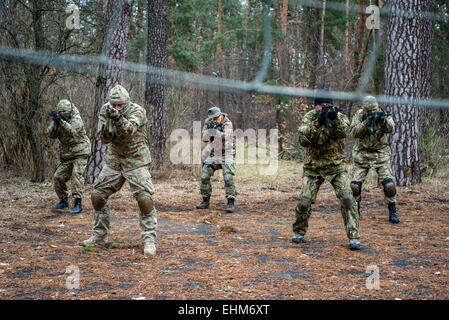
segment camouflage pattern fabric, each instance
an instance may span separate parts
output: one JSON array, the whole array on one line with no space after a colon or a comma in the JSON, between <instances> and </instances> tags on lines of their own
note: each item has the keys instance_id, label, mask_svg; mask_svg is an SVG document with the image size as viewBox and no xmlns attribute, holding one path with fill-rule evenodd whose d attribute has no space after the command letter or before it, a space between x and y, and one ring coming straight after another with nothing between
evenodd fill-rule
<instances>
[{"instance_id":1,"label":"camouflage pattern fabric","mask_svg":"<svg viewBox=\"0 0 449 320\"><path fill-rule=\"evenodd\" d=\"M372 168L377 172L379 185L384 181L388 179L394 179L390 164L391 152L388 140L388 135L394 131L395 124L391 116L385 117L383 121L378 121L378 130L373 133L371 127L368 123L363 121L364 110L360 109L354 114L350 128L350 133L356 140L352 153L353 162L352 177L352 181L364 182L369 171ZM388 204L396 203L396 195L389 197L385 196L385 202ZM356 200L360 202L361 198L360 194ZM378 111L383 111L380 107Z\"/></svg>"},{"instance_id":2,"label":"camouflage pattern fabric","mask_svg":"<svg viewBox=\"0 0 449 320\"><path fill-rule=\"evenodd\" d=\"M328 128L324 126L319 125L317 119L318 111L312 110L305 115L299 129L299 138L300 142L306 149L306 155L303 170L303 182L301 194L297 205L295 211L296 220L293 224L293 232L305 235L308 227L308 220L311 214L311 205L315 202L318 191L322 183L326 180L331 183L338 198L341 204L341 210L347 235L349 239L353 239L360 238L359 227L359 219L356 208L356 203L353 198L349 179L345 167L344 147L345 139L349 125L349 119L343 114L339 112L336 119L331 121L332 127Z\"/></svg>"},{"instance_id":3,"label":"camouflage pattern fabric","mask_svg":"<svg viewBox=\"0 0 449 320\"><path fill-rule=\"evenodd\" d=\"M53 179L53 183L55 191L59 199L63 199L68 197L68 191L66 183L71 179L71 196L76 199L82 199L83 192L84 188L84 173L87 163L88 157L78 157L71 160L67 160L60 163L57 168L54 175Z\"/></svg>"},{"instance_id":4,"label":"camouflage pattern fabric","mask_svg":"<svg viewBox=\"0 0 449 320\"><path fill-rule=\"evenodd\" d=\"M94 235L105 236L110 228L109 219L109 208L107 202L110 195L119 191L125 182L128 181L133 195L137 201L140 196L146 196L151 197L155 193L148 166L151 161L150 153L147 143L147 123L146 112L144 108L131 102L127 91L122 86L118 85L111 90L109 103L104 105L100 111L98 128L101 140L106 144L110 144L106 156L106 163L101 172L95 185L92 194L101 199L105 204L103 208L95 212ZM154 242L156 237L157 217L157 210L153 207L152 211L145 215L139 208L139 215L142 240ZM115 122L106 116L106 109L108 104L112 107L111 103L124 105L118 110L121 117Z\"/></svg>"},{"instance_id":5,"label":"camouflage pattern fabric","mask_svg":"<svg viewBox=\"0 0 449 320\"><path fill-rule=\"evenodd\" d=\"M207 119L205 120L202 131L203 142L209 143L211 137L214 137L213 142L209 144L209 154L214 156L220 158L224 156L232 156L236 154L236 139L233 133L233 125L231 121L227 116L227 114L223 113L224 117L219 125L215 124L213 120ZM221 137L222 138L215 141L215 136ZM217 161L220 163L220 160Z\"/></svg>"},{"instance_id":6,"label":"camouflage pattern fabric","mask_svg":"<svg viewBox=\"0 0 449 320\"><path fill-rule=\"evenodd\" d=\"M336 195L340 201L341 205L341 211L347 235L349 239L355 239L360 238L359 228L359 219L350 187L350 182L346 172L342 172L334 177L330 182L334 189ZM321 185L326 180L319 175L315 176L304 176L303 178L302 191L297 205L295 208L295 213L296 219L293 225L293 232L305 235L308 228L308 221L311 215L311 205L315 203L317 194Z\"/></svg>"},{"instance_id":7,"label":"camouflage pattern fabric","mask_svg":"<svg viewBox=\"0 0 449 320\"><path fill-rule=\"evenodd\" d=\"M82 156L87 156L90 154L91 144L85 130L83 121L77 108L72 103L71 108L71 112L69 115L65 115L61 120L57 131L53 131L53 120L47 129L47 134L53 139L59 139L60 143L58 152L60 160L63 161ZM58 104L58 109L67 108L62 105L71 103L67 100L61 100Z\"/></svg>"},{"instance_id":8,"label":"camouflage pattern fabric","mask_svg":"<svg viewBox=\"0 0 449 320\"><path fill-rule=\"evenodd\" d=\"M210 198L212 193L211 178L214 174L216 170L222 169L225 186L225 190L226 198L236 198L236 188L233 179L236 169L233 161L224 162L224 160L222 164L210 163L204 163L202 169L201 181L200 188L200 192L203 198Z\"/></svg>"},{"instance_id":9,"label":"camouflage pattern fabric","mask_svg":"<svg viewBox=\"0 0 449 320\"><path fill-rule=\"evenodd\" d=\"M81 199L83 194L84 182L83 176L87 163L87 158L90 153L91 145L85 130L83 121L77 108L67 100L63 99L57 104L57 111L70 111L70 113L63 116L59 123L57 130L55 132L53 120L47 129L47 134L53 139L59 139L59 147L58 151L60 162L56 170L53 178L55 191L60 199L68 198L68 193L66 183L71 179L72 197Z\"/></svg>"},{"instance_id":10,"label":"camouflage pattern fabric","mask_svg":"<svg viewBox=\"0 0 449 320\"><path fill-rule=\"evenodd\" d=\"M348 118L343 113L338 113L338 118L331 122L333 128L328 128L325 126L320 126L317 121L318 112L315 109L305 114L299 130L300 140L305 139L310 142L310 146L306 148L306 156L304 162L304 175L313 175L317 172L323 172L327 175L336 176L344 167L345 158L344 155L344 144L349 122Z\"/></svg>"},{"instance_id":11,"label":"camouflage pattern fabric","mask_svg":"<svg viewBox=\"0 0 449 320\"><path fill-rule=\"evenodd\" d=\"M138 105L130 102L129 96L121 91L126 89L120 86L116 86L111 91L111 96L118 92L123 95L121 102L125 102L123 107L119 111L121 118L116 122L106 117L106 108L109 103L103 105L100 111L98 126L101 140L106 144L110 144L106 156L106 162L110 168L117 170L130 170L147 165L151 162L150 152L147 143L147 126L148 122L145 109Z\"/></svg>"},{"instance_id":12,"label":"camouflage pattern fabric","mask_svg":"<svg viewBox=\"0 0 449 320\"><path fill-rule=\"evenodd\" d=\"M102 170L94 187L95 192L101 196L106 203L110 196L120 190L125 182L128 181L133 196L137 199L142 193L151 196L155 192L148 167L142 167L127 171L118 171L111 168L106 164ZM141 229L141 236L142 240L149 240L154 242L156 238L157 218L157 213L156 208L146 215L139 211L139 222ZM106 235L110 228L110 212L107 202L102 210L96 211L94 215L94 226L93 230L95 234L102 237Z\"/></svg>"},{"instance_id":13,"label":"camouflage pattern fabric","mask_svg":"<svg viewBox=\"0 0 449 320\"><path fill-rule=\"evenodd\" d=\"M202 132L202 136L203 142L208 143L208 145L202 158L203 163L200 187L200 192L203 198L210 198L212 192L212 188L210 180L216 170L222 169L225 187L226 198L235 198L237 193L233 178L236 171L234 158L236 153L235 144L235 137L233 133L233 124L226 114L222 113L224 116L220 124L216 125L212 120L208 119L205 120ZM211 143L211 137L215 137Z\"/></svg>"}]
</instances>

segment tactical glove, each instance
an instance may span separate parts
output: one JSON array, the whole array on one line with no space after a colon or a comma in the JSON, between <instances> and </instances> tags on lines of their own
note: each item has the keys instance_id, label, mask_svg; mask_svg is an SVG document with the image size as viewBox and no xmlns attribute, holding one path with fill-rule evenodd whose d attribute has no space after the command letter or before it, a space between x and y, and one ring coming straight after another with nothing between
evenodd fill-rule
<instances>
[{"instance_id":1,"label":"tactical glove","mask_svg":"<svg viewBox=\"0 0 449 320\"><path fill-rule=\"evenodd\" d=\"M56 114L55 116L52 116L52 120L56 122L58 124L59 124L62 118L60 114Z\"/></svg>"},{"instance_id":2,"label":"tactical glove","mask_svg":"<svg viewBox=\"0 0 449 320\"><path fill-rule=\"evenodd\" d=\"M328 113L328 119L332 121L336 119L338 115L338 111L331 109Z\"/></svg>"},{"instance_id":3,"label":"tactical glove","mask_svg":"<svg viewBox=\"0 0 449 320\"><path fill-rule=\"evenodd\" d=\"M106 116L112 120L117 121L121 116L119 112L119 111L114 108L108 108L106 111Z\"/></svg>"},{"instance_id":4,"label":"tactical glove","mask_svg":"<svg viewBox=\"0 0 449 320\"><path fill-rule=\"evenodd\" d=\"M383 116L382 116L380 117L379 117L376 119L378 126L383 127L385 127L387 124L387 117Z\"/></svg>"},{"instance_id":5,"label":"tactical glove","mask_svg":"<svg viewBox=\"0 0 449 320\"><path fill-rule=\"evenodd\" d=\"M317 118L317 121L319 125L324 125L326 122L326 116L324 112L323 112L319 113L319 114Z\"/></svg>"}]
</instances>

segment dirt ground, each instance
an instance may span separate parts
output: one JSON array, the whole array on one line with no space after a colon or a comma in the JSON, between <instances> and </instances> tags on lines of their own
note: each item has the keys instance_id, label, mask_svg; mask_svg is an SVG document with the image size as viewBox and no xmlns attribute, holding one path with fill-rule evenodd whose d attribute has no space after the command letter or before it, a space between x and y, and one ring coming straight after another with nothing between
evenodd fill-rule
<instances>
[{"instance_id":1,"label":"dirt ground","mask_svg":"<svg viewBox=\"0 0 449 320\"><path fill-rule=\"evenodd\" d=\"M236 200L236 213L226 213L221 171L213 179L214 192L209 210L198 210L194 207L200 202L199 183L187 172L174 174L164 181L153 180L156 188L155 201L158 211L157 255L149 258L143 255L136 203L127 186L110 198L111 214L111 228L108 245L90 251L83 249L78 243L91 235L93 210L90 201L91 186L86 186L83 214L71 216L67 210L56 212L50 208L58 201L50 181L44 184L34 184L18 178L2 178L0 190L0 299L366 299L449 299L449 186L435 183L398 188L398 211L401 221L398 225L390 224L381 189L373 183L365 185L361 214L362 250L350 252L337 200L329 183L323 184L313 209L305 244L298 245L291 242L294 211L301 185L301 169L296 164L281 167L277 176L264 178L251 173L237 175L236 182L239 194ZM79 289L68 289L67 282L73 274L71 270L79 270ZM374 274L366 270L379 270L379 288L366 288Z\"/></svg>"}]
</instances>

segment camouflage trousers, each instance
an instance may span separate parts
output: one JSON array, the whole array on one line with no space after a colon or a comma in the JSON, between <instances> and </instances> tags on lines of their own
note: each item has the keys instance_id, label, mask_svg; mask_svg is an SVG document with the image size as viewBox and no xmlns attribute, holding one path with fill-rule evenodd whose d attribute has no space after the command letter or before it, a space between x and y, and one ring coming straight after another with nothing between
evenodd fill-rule
<instances>
[{"instance_id":1,"label":"camouflage trousers","mask_svg":"<svg viewBox=\"0 0 449 320\"><path fill-rule=\"evenodd\" d=\"M347 235L349 239L356 239L360 237L359 217L356 208L356 203L354 200L350 186L350 182L346 172L339 172L330 182L341 204L341 211ZM303 181L301 194L295 210L296 219L293 224L293 232L303 235L305 235L308 228L308 223L311 213L311 205L315 203L317 194L321 185L326 180L320 175L315 176L303 176Z\"/></svg>"},{"instance_id":2,"label":"camouflage trousers","mask_svg":"<svg viewBox=\"0 0 449 320\"><path fill-rule=\"evenodd\" d=\"M203 163L201 179L200 188L200 192L203 198L210 198L212 193L211 178L216 170L222 169L225 187L226 198L236 198L236 189L233 178L236 171L234 161L229 160L225 161L223 160L221 164L217 163L211 163L207 161Z\"/></svg>"},{"instance_id":3,"label":"camouflage trousers","mask_svg":"<svg viewBox=\"0 0 449 320\"><path fill-rule=\"evenodd\" d=\"M156 238L157 218L157 213L156 209L152 204L152 196L154 193L154 189L148 167L146 166L127 171L116 171L105 165L102 170L95 185L92 194L92 202L94 206L94 201L104 201L104 207L99 210L95 210L94 217L94 221L93 234L102 237L106 236L110 228L110 213L107 201L110 196L120 190L126 181L128 181L132 194L138 203L140 209L140 202L141 197L149 197L152 207L146 213L139 209L139 223L141 230L141 237L143 241L155 242Z\"/></svg>"},{"instance_id":4,"label":"camouflage trousers","mask_svg":"<svg viewBox=\"0 0 449 320\"><path fill-rule=\"evenodd\" d=\"M68 193L67 182L71 179L71 194L73 198L81 199L83 194L84 186L84 179L83 175L86 167L88 158L86 157L80 157L60 162L55 172L53 179L54 188L57 195L59 199L63 199L68 197Z\"/></svg>"},{"instance_id":5,"label":"camouflage trousers","mask_svg":"<svg viewBox=\"0 0 449 320\"><path fill-rule=\"evenodd\" d=\"M369 172L370 168L373 168L376 172L378 176L378 183L380 186L383 181L390 179L394 181L390 164L390 160L389 159L379 162L372 162L368 161L366 162L362 162L354 161L352 171L352 181L364 182ZM385 194L385 204L392 204L396 203L396 195L389 197ZM355 198L358 203L361 201L361 194Z\"/></svg>"}]
</instances>

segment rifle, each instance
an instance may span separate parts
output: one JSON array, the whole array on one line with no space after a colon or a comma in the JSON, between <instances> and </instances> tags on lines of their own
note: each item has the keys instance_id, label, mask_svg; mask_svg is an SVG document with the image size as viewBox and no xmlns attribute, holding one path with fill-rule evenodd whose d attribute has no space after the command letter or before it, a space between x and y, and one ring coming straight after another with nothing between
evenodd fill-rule
<instances>
[{"instance_id":1,"label":"rifle","mask_svg":"<svg viewBox=\"0 0 449 320\"><path fill-rule=\"evenodd\" d=\"M106 107L106 112L109 113L113 112L113 109L111 105L107 104Z\"/></svg>"},{"instance_id":2,"label":"rifle","mask_svg":"<svg viewBox=\"0 0 449 320\"><path fill-rule=\"evenodd\" d=\"M326 106L323 106L321 111L319 115L318 114L318 119L322 118L322 122L324 119L324 123L328 129L332 127L331 121L328 117L329 112L335 112L337 113L342 111L342 108L339 106L337 106L330 104Z\"/></svg>"},{"instance_id":3,"label":"rifle","mask_svg":"<svg viewBox=\"0 0 449 320\"><path fill-rule=\"evenodd\" d=\"M53 121L54 121L53 130L54 131L56 132L58 129L59 125L57 121L55 120L59 118L60 120L61 116L60 113L57 111L53 111L49 113L50 117L52 117Z\"/></svg>"},{"instance_id":4,"label":"rifle","mask_svg":"<svg viewBox=\"0 0 449 320\"><path fill-rule=\"evenodd\" d=\"M373 132L374 134L377 130L377 127L376 120L379 118L391 116L391 113L387 112L379 111L375 112L373 112L368 114L364 114L362 118L362 121L364 121L367 119L371 119L371 120L373 124Z\"/></svg>"}]
</instances>

